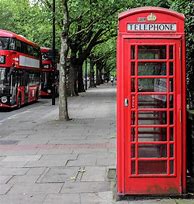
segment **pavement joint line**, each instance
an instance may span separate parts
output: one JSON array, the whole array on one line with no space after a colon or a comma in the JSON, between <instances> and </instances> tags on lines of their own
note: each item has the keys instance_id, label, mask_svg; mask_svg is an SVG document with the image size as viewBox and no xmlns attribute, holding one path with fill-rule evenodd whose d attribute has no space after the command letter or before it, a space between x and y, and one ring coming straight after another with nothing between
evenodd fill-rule
<instances>
[{"instance_id":1,"label":"pavement joint line","mask_svg":"<svg viewBox=\"0 0 194 204\"><path fill-rule=\"evenodd\" d=\"M40 175L35 182L35 183L39 184L37 183L42 183L41 180L49 171L51 169L48 167L46 167L44 171L43 171L41 175L40 173Z\"/></svg>"},{"instance_id":2,"label":"pavement joint line","mask_svg":"<svg viewBox=\"0 0 194 204\"><path fill-rule=\"evenodd\" d=\"M11 179L15 177L15 175L12 175L7 181L5 184L8 184Z\"/></svg>"}]
</instances>

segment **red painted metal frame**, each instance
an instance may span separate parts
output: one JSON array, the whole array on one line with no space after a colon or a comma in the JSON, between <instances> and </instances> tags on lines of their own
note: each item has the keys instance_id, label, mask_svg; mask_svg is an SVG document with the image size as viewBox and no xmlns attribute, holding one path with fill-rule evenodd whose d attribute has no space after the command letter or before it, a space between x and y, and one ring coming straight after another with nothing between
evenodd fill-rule
<instances>
[{"instance_id":1,"label":"red painted metal frame","mask_svg":"<svg viewBox=\"0 0 194 204\"><path fill-rule=\"evenodd\" d=\"M184 19L183 15L166 9L151 7L144 7L142 8L133 9L123 13L119 17L119 29L117 43L117 188L118 194L155 194L159 195L166 194L171 194L175 195L185 193L186 191L186 109L185 54ZM177 31L169 33L165 31L161 36L160 32L131 32L126 31L127 23L137 23L138 17L147 16L151 13L154 13L157 17L156 23L177 23ZM167 64L166 69L166 75L160 76L137 76L137 70L135 76L131 76L130 69L131 62L135 62L135 68L137 69L137 62L164 62ZM138 79L158 79L167 79L167 91L170 87L170 81L169 79L174 77L173 87L174 87L172 92L138 92ZM166 45L167 49L166 52L167 54L166 59L152 60L141 60L137 59L138 49L138 45ZM138 144L155 144L159 145L163 144L167 144L167 156L164 158L138 158ZM138 141L138 128L148 128L150 127L156 127L167 128L167 140L154 142ZM153 111L167 111L167 124L153 125L138 125L138 111L144 112ZM138 174L138 161L167 161L167 174ZM138 109L138 95L165 95L167 98L167 108L149 108L149 107ZM130 60L131 53L130 49L133 44L136 49L136 59ZM174 59L169 59L169 46L174 45ZM174 75L169 75L169 62L174 62L175 68L173 74ZM174 160L175 164L174 174L170 174L170 169L169 165L171 160ZM131 93L131 84L130 79L135 78L135 92ZM135 161L136 168L135 174L131 174L131 161ZM174 127L174 141L170 141L170 127ZM174 123L170 125L170 111L174 111ZM136 146L135 157L130 158L132 152L131 145ZM170 158L170 144L174 146L174 155ZM130 141L131 135L131 127L136 131L132 141ZM129 101L129 107L124 107L124 100L126 97ZM170 107L170 97L174 96L173 102L175 107ZM131 112L134 111L135 117L131 118ZM131 124L132 119L135 124ZM161 164L157 167L161 169Z\"/></svg>"}]
</instances>

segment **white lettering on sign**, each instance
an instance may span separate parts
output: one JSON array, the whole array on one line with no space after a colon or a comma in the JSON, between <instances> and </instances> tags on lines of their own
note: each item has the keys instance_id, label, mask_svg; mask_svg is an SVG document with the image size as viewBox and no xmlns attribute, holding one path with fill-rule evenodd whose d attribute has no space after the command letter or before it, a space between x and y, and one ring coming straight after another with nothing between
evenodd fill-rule
<instances>
[{"instance_id":1,"label":"white lettering on sign","mask_svg":"<svg viewBox=\"0 0 194 204\"><path fill-rule=\"evenodd\" d=\"M175 24L127 24L127 31L176 31L177 29L177 25Z\"/></svg>"}]
</instances>

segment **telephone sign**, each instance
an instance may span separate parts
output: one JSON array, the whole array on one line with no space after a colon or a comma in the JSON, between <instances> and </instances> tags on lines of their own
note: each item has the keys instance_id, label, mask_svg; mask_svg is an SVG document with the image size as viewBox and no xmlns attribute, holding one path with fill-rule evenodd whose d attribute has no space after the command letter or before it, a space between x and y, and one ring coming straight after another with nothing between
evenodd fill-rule
<instances>
[{"instance_id":1,"label":"telephone sign","mask_svg":"<svg viewBox=\"0 0 194 204\"><path fill-rule=\"evenodd\" d=\"M127 24L127 30L130 31L176 31L176 24Z\"/></svg>"}]
</instances>

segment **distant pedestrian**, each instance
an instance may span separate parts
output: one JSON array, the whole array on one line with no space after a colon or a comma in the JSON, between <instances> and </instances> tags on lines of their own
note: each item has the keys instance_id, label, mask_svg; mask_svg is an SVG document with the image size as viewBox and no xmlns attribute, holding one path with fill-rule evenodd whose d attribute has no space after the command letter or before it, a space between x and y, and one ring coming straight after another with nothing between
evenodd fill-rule
<instances>
[{"instance_id":1,"label":"distant pedestrian","mask_svg":"<svg viewBox=\"0 0 194 204\"><path fill-rule=\"evenodd\" d=\"M111 76L110 79L112 85L113 87L114 78L115 77Z\"/></svg>"}]
</instances>

